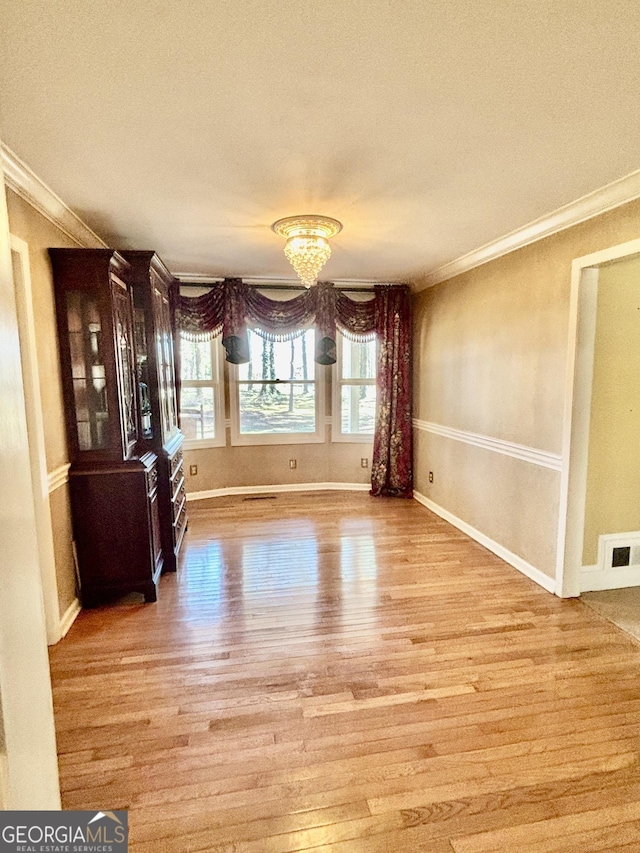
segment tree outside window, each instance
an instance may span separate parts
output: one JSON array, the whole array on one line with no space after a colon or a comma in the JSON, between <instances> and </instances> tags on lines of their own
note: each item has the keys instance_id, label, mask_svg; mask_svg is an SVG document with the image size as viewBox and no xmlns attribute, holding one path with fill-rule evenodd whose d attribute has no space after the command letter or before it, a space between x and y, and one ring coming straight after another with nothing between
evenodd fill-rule
<instances>
[{"instance_id":1,"label":"tree outside window","mask_svg":"<svg viewBox=\"0 0 640 853\"><path fill-rule=\"evenodd\" d=\"M321 430L323 426L320 412L318 379L313 358L315 335L314 330L308 330L301 335L286 341L273 341L253 331L248 331L250 361L235 368L234 416L232 420L233 443L293 443L322 440Z\"/></svg>"},{"instance_id":2,"label":"tree outside window","mask_svg":"<svg viewBox=\"0 0 640 853\"><path fill-rule=\"evenodd\" d=\"M375 427L377 344L376 340L364 341L353 341L339 334L337 342L338 359L334 372L333 417L333 440L342 441L365 441L373 437Z\"/></svg>"},{"instance_id":3,"label":"tree outside window","mask_svg":"<svg viewBox=\"0 0 640 853\"><path fill-rule=\"evenodd\" d=\"M225 444L225 437L222 402L222 388L220 346L218 338L207 341L193 341L182 336L180 341L181 369L180 419L182 431L188 446L218 446Z\"/></svg>"}]
</instances>

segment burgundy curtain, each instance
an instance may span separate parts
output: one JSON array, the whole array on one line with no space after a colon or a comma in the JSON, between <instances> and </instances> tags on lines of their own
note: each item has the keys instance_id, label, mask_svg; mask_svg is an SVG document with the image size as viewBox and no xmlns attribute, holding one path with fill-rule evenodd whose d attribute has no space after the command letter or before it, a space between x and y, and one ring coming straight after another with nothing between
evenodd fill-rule
<instances>
[{"instance_id":1,"label":"burgundy curtain","mask_svg":"<svg viewBox=\"0 0 640 853\"><path fill-rule=\"evenodd\" d=\"M379 349L377 371L377 413L372 462L372 485L371 494L375 496L413 497L412 455L411 335L411 317L409 293L406 287L376 286L375 312L376 316L376 331Z\"/></svg>"},{"instance_id":2,"label":"burgundy curtain","mask_svg":"<svg viewBox=\"0 0 640 853\"><path fill-rule=\"evenodd\" d=\"M408 287L376 285L374 299L362 302L353 300L327 282L321 282L292 299L280 302L270 299L238 279L227 279L202 296L186 297L174 293L173 307L177 314L177 328L188 336L207 339L221 333L227 361L238 364L249 361L247 327L253 327L275 340L287 340L312 327L317 330L315 361L328 366L336 361L336 328L352 339L370 339L374 332L379 342L377 381L378 400L372 463L372 495L412 497L411 359L411 319Z\"/></svg>"}]
</instances>

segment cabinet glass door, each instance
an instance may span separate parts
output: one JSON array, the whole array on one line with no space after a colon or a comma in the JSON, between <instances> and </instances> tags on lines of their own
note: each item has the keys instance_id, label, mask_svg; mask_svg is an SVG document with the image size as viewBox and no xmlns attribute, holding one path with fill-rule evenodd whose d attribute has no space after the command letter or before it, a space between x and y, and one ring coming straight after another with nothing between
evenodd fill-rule
<instances>
[{"instance_id":1,"label":"cabinet glass door","mask_svg":"<svg viewBox=\"0 0 640 853\"><path fill-rule=\"evenodd\" d=\"M107 398L105 362L103 347L103 331L97 299L91 294L81 291L69 291L66 295L67 316L72 377L78 444L80 451L100 450L109 446L109 415Z\"/></svg>"},{"instance_id":2,"label":"cabinet glass door","mask_svg":"<svg viewBox=\"0 0 640 853\"><path fill-rule=\"evenodd\" d=\"M112 286L114 331L115 335L116 367L120 392L121 421L122 429L124 458L128 458L134 448L137 438L136 415L136 406L134 384L134 364L132 344L131 303L129 291L115 281Z\"/></svg>"},{"instance_id":3,"label":"cabinet glass door","mask_svg":"<svg viewBox=\"0 0 640 853\"><path fill-rule=\"evenodd\" d=\"M170 312L168 298L155 285L152 290L152 306L156 336L155 344L159 387L159 401L163 440L165 443L177 430L177 420L174 367Z\"/></svg>"},{"instance_id":4,"label":"cabinet glass door","mask_svg":"<svg viewBox=\"0 0 640 853\"><path fill-rule=\"evenodd\" d=\"M135 308L134 313L134 330L136 365L136 369L141 427L141 437L148 440L153 438L153 432L152 409L150 393L150 383L146 326L146 320L144 308Z\"/></svg>"}]
</instances>

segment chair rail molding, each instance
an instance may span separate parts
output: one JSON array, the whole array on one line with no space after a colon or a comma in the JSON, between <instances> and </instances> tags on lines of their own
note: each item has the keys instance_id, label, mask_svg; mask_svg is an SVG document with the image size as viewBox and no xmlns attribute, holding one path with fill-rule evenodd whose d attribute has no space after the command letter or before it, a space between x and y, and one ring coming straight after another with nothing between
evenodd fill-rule
<instances>
[{"instance_id":1,"label":"chair rail molding","mask_svg":"<svg viewBox=\"0 0 640 853\"><path fill-rule=\"evenodd\" d=\"M559 472L562 468L562 455L545 451L505 440L441 425L418 419L413 419L413 425L416 429L495 452Z\"/></svg>"},{"instance_id":2,"label":"chair rail molding","mask_svg":"<svg viewBox=\"0 0 640 853\"><path fill-rule=\"evenodd\" d=\"M48 473L48 489L49 495L68 482L69 479L68 474L70 466L70 463L66 463Z\"/></svg>"},{"instance_id":3,"label":"chair rail molding","mask_svg":"<svg viewBox=\"0 0 640 853\"><path fill-rule=\"evenodd\" d=\"M0 155L4 172L5 185L26 201L82 248L108 248L107 244L63 202L61 198L25 163L6 145L0 141Z\"/></svg>"}]
</instances>

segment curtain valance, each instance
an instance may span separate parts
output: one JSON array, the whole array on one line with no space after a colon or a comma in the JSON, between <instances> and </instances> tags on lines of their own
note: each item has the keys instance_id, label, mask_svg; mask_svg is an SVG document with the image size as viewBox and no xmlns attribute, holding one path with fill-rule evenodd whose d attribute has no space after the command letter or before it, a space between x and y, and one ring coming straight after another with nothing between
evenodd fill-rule
<instances>
[{"instance_id":1,"label":"curtain valance","mask_svg":"<svg viewBox=\"0 0 640 853\"><path fill-rule=\"evenodd\" d=\"M222 342L226 352L226 360L232 363L246 363L249 359L246 328L254 328L273 340L288 340L299 335L306 329L313 327L317 330L315 361L322 364L333 364L336 359L335 347L336 329L352 339L369 340L375 335L377 290L372 300L362 302L351 299L328 282L322 282L297 296L285 301L273 300L238 279L226 279L201 296L191 297L176 294L177 325L182 333L191 338L208 339L222 333Z\"/></svg>"}]
</instances>

